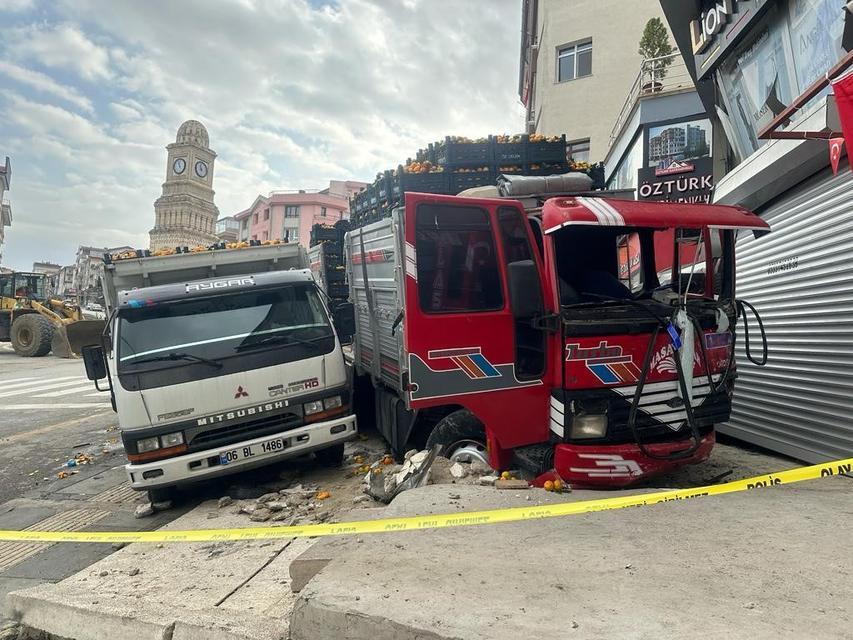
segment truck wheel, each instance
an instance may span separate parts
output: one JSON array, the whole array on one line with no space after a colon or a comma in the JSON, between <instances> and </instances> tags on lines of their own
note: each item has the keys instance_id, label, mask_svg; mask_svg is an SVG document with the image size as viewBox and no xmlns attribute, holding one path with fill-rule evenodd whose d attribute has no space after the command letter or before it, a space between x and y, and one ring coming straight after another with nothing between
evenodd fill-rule
<instances>
[{"instance_id":1,"label":"truck wheel","mask_svg":"<svg viewBox=\"0 0 853 640\"><path fill-rule=\"evenodd\" d=\"M54 328L49 320L35 313L29 313L17 318L11 326L11 342L15 352L24 357L41 357L47 355L50 351Z\"/></svg>"},{"instance_id":2,"label":"truck wheel","mask_svg":"<svg viewBox=\"0 0 853 640\"><path fill-rule=\"evenodd\" d=\"M344 443L320 450L314 452L317 462L323 466L330 467L339 467L343 464L344 452Z\"/></svg>"},{"instance_id":3,"label":"truck wheel","mask_svg":"<svg viewBox=\"0 0 853 640\"><path fill-rule=\"evenodd\" d=\"M147 490L148 499L150 503L166 503L174 500L176 492L174 487L165 487L163 488L159 488Z\"/></svg>"},{"instance_id":4,"label":"truck wheel","mask_svg":"<svg viewBox=\"0 0 853 640\"><path fill-rule=\"evenodd\" d=\"M467 410L462 409L445 416L434 428L427 439L426 448L430 449L436 445L442 445L441 455L455 462L461 462L470 463L476 460L490 467L486 447L486 437L484 425L472 414Z\"/></svg>"}]
</instances>

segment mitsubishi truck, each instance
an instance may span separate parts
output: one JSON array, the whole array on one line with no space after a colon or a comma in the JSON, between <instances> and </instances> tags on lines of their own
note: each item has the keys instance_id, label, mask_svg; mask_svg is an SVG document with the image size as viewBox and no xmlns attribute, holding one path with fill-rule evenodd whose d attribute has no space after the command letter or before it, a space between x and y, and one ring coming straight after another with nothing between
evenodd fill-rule
<instances>
[{"instance_id":1,"label":"mitsubishi truck","mask_svg":"<svg viewBox=\"0 0 853 640\"><path fill-rule=\"evenodd\" d=\"M356 436L356 419L351 410L351 376L343 356L336 329L352 333L352 309L344 303L331 313L312 277L304 248L293 243L153 256L141 252L114 257L106 256L102 280L108 320L102 344L85 346L83 355L88 377L96 382L106 379L128 461L126 471L132 488L148 491L153 501L166 500L174 487L311 453L323 464L341 464L344 442Z\"/></svg>"},{"instance_id":2,"label":"mitsubishi truck","mask_svg":"<svg viewBox=\"0 0 853 640\"><path fill-rule=\"evenodd\" d=\"M677 467L706 460L715 444L715 426L729 418L736 377L735 349L736 325L748 305L735 299L735 233L766 233L770 227L755 214L736 207L622 200L599 192L564 196L534 195L522 199L469 197L406 193L404 203L389 217L350 231L345 239L346 267L356 318L353 351L358 402L375 406L377 427L398 454L414 443L443 446L444 455L459 462L481 461L496 469L524 469L540 484L558 477L574 486L622 487Z\"/></svg>"}]
</instances>

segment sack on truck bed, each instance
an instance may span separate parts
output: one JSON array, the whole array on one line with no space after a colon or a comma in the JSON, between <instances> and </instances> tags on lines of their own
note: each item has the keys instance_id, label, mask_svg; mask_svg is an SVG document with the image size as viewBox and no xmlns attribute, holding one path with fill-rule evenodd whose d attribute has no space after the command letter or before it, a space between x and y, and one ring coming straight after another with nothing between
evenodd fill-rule
<instances>
[{"instance_id":1,"label":"sack on truck bed","mask_svg":"<svg viewBox=\"0 0 853 640\"><path fill-rule=\"evenodd\" d=\"M552 193L563 193L584 192L592 190L593 181L587 174L578 172L572 172L564 174L545 176L522 176L502 174L498 177L498 189L501 196L513 197L537 194Z\"/></svg>"}]
</instances>

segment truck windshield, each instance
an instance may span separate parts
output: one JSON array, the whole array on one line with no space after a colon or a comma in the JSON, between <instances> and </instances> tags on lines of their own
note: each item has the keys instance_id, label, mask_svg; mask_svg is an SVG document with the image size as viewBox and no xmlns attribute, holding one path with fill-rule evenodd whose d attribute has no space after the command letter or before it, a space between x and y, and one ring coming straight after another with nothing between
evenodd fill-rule
<instances>
[{"instance_id":1,"label":"truck windshield","mask_svg":"<svg viewBox=\"0 0 853 640\"><path fill-rule=\"evenodd\" d=\"M117 360L124 371L192 365L193 360L205 359L214 361L256 349L286 349L298 346L313 353L328 352L323 343L333 340L333 334L323 307L313 286L298 284L269 290L247 291L201 299L174 301L133 309L123 309L119 315Z\"/></svg>"}]
</instances>

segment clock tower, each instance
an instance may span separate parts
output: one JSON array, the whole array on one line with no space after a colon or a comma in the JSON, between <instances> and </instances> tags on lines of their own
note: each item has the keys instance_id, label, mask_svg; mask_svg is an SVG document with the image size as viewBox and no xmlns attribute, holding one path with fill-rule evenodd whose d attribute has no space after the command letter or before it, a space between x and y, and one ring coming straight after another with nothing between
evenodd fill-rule
<instances>
[{"instance_id":1,"label":"clock tower","mask_svg":"<svg viewBox=\"0 0 853 640\"><path fill-rule=\"evenodd\" d=\"M182 124L178 130L175 142L167 146L166 179L162 186L162 195L154 202L155 224L149 233L151 250L183 246L193 247L198 245L207 246L217 241L214 231L219 212L214 203L214 192L212 188L213 170L216 153L209 148L209 136L205 127L198 121L188 120Z\"/></svg>"}]
</instances>

